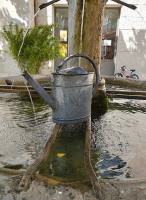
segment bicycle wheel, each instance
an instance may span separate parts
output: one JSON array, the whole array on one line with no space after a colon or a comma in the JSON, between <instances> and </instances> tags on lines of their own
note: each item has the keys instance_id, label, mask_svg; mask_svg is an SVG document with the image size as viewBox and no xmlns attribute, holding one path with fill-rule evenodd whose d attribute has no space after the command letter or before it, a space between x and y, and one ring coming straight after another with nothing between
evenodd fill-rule
<instances>
[{"instance_id":1,"label":"bicycle wheel","mask_svg":"<svg viewBox=\"0 0 146 200\"><path fill-rule=\"evenodd\" d=\"M124 76L120 73L117 73L113 76L116 77L122 77Z\"/></svg>"},{"instance_id":2,"label":"bicycle wheel","mask_svg":"<svg viewBox=\"0 0 146 200\"><path fill-rule=\"evenodd\" d=\"M135 74L133 74L129 77L135 79L139 79L139 76Z\"/></svg>"}]
</instances>

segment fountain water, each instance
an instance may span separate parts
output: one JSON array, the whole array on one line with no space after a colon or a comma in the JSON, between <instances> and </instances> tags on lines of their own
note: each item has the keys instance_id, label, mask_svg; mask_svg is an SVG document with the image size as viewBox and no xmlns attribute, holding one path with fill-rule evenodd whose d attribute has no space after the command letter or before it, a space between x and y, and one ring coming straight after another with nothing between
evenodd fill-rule
<instances>
[{"instance_id":1,"label":"fountain water","mask_svg":"<svg viewBox=\"0 0 146 200\"><path fill-rule=\"evenodd\" d=\"M27 29L26 30L25 35L23 37L22 43L19 50L18 55L18 63L19 65L19 60L21 51L24 44L25 39L30 28L34 20L38 13L39 13L40 9L35 13L35 14L29 24ZM36 122L36 126L38 124L36 118L36 114L34 105L30 91L27 85L27 83L25 79L23 78L25 86L26 86L28 92L31 102L33 110L35 122Z\"/></svg>"},{"instance_id":2,"label":"fountain water","mask_svg":"<svg viewBox=\"0 0 146 200\"><path fill-rule=\"evenodd\" d=\"M25 35L23 37L22 43L19 50L18 55L18 65L19 63L19 58L22 48L24 44L25 39L29 30L31 26L34 21L35 17L36 17L40 10L40 8L35 14L29 24L27 29L26 30Z\"/></svg>"},{"instance_id":3,"label":"fountain water","mask_svg":"<svg viewBox=\"0 0 146 200\"><path fill-rule=\"evenodd\" d=\"M35 121L36 125L38 125L38 122L37 121L35 108L32 98L30 91L26 83L25 84L26 80L24 80L25 85L27 89L31 102L33 110L34 116ZM37 127L38 127L39 126L37 126Z\"/></svg>"},{"instance_id":4,"label":"fountain water","mask_svg":"<svg viewBox=\"0 0 146 200\"><path fill-rule=\"evenodd\" d=\"M40 5L38 10L34 15L32 19L28 25L27 29L26 30L25 35L23 37L22 43L19 50L18 55L18 63L19 65L19 60L21 52L22 49L25 41L25 39L32 24L36 16L37 16L41 9L42 9L56 2L61 1L59 0L54 0L52 1L51 1L47 3L42 4ZM28 92L32 105L34 116L36 124L37 126L36 115L34 104L32 99L31 94L28 87L26 83L26 80L23 78L25 86L26 86Z\"/></svg>"},{"instance_id":5,"label":"fountain water","mask_svg":"<svg viewBox=\"0 0 146 200\"><path fill-rule=\"evenodd\" d=\"M144 18L140 12L136 10L135 10L139 15L145 24L146 26L146 22Z\"/></svg>"},{"instance_id":6,"label":"fountain water","mask_svg":"<svg viewBox=\"0 0 146 200\"><path fill-rule=\"evenodd\" d=\"M146 133L146 127L145 123L146 113L146 100L117 99L115 98L110 101L108 110L103 112L99 112L95 104L92 110L92 124L91 147L91 159L94 170L98 178L117 179L122 179L135 177L138 178L146 175L144 168L143 162L145 162L145 151L146 143L145 139ZM28 96L15 94L0 94L0 108L1 112L0 119L1 124L0 131L0 166L10 166L20 165L24 168L28 167L32 161L36 158L48 137L49 130L53 125L51 118L51 110L37 94L33 95L34 103L36 110L36 116L40 132L35 130L35 121L33 115L31 103L28 98ZM76 165L79 165L78 161L82 158L82 165L84 165L83 160L84 136L84 130L82 134L82 127L80 123L77 127L74 125L68 125L64 126L56 141L50 154L46 161L49 165L42 166L41 172L46 175L51 176L51 175L56 176L61 174L60 170L62 167L62 176L69 178L74 178L71 169L71 162L73 162L74 170ZM58 153L66 154L61 157L57 156ZM61 163L60 168L58 165L59 161ZM74 159L77 155L78 160ZM138 166L142 166L139 169Z\"/></svg>"}]
</instances>

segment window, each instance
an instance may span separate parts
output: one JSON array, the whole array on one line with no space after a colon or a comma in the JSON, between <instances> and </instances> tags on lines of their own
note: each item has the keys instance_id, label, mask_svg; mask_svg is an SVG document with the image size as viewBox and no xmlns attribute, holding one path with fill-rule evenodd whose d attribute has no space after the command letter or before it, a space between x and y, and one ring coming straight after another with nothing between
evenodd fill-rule
<instances>
[{"instance_id":1,"label":"window","mask_svg":"<svg viewBox=\"0 0 146 200\"><path fill-rule=\"evenodd\" d=\"M117 22L119 18L119 10L120 12L119 8L106 8L105 11L104 19L103 36L103 40L102 51L101 56L102 54L102 59L113 59L114 55L115 45L116 40L116 36Z\"/></svg>"},{"instance_id":2,"label":"window","mask_svg":"<svg viewBox=\"0 0 146 200\"><path fill-rule=\"evenodd\" d=\"M117 20L119 17L119 9L117 8L107 8L105 9L104 20L104 27L103 32L106 33L112 31L116 31L117 25Z\"/></svg>"},{"instance_id":3,"label":"window","mask_svg":"<svg viewBox=\"0 0 146 200\"><path fill-rule=\"evenodd\" d=\"M67 49L68 33L68 8L66 7L55 7L54 9L55 13L54 22L60 25L58 26L60 27L56 27L54 31L55 36L58 37L62 45L61 46L60 51L60 55L63 59L64 58L67 56Z\"/></svg>"},{"instance_id":4,"label":"window","mask_svg":"<svg viewBox=\"0 0 146 200\"><path fill-rule=\"evenodd\" d=\"M103 59L113 59L114 55L115 45L116 36L117 22L119 18L119 14L120 12L119 8L106 8L105 11L104 21L103 34L103 41L101 57ZM60 24L60 27L56 27L55 30L55 36L58 37L62 44L60 50L60 56L63 58L67 56L67 51L68 33L68 7L54 7L54 22ZM57 63L56 60L55 62ZM56 64L55 65L56 67Z\"/></svg>"}]
</instances>

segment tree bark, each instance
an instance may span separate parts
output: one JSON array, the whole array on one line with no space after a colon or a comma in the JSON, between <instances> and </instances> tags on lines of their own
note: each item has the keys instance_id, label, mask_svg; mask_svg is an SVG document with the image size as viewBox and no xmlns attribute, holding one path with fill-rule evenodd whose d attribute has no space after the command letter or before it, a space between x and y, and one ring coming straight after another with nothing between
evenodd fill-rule
<instances>
[{"instance_id":1,"label":"tree bark","mask_svg":"<svg viewBox=\"0 0 146 200\"><path fill-rule=\"evenodd\" d=\"M104 12L106 1L106 0L87 0L85 1L84 14L83 31L82 42L82 54L88 55L95 63L97 65L99 73L100 75L100 67L101 55L102 37L103 24L104 16ZM91 71L93 71L93 70L89 64L87 62L85 65L85 68Z\"/></svg>"},{"instance_id":2,"label":"tree bark","mask_svg":"<svg viewBox=\"0 0 146 200\"><path fill-rule=\"evenodd\" d=\"M69 55L80 53L84 54L90 57L96 64L98 68L99 73L100 75L100 64L101 56L102 34L103 24L104 14L104 10L107 0L85 0L85 4L83 0L70 0L69 3L69 44L68 48ZM90 63L83 59L82 58L81 65L85 69L91 71L93 71L93 69L90 64Z\"/></svg>"}]
</instances>

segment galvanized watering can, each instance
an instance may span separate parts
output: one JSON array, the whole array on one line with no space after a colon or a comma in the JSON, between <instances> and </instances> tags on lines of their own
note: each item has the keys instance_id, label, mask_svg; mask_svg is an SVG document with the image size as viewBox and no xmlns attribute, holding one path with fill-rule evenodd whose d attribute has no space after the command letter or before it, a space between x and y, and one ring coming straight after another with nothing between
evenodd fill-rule
<instances>
[{"instance_id":1,"label":"galvanized watering can","mask_svg":"<svg viewBox=\"0 0 146 200\"><path fill-rule=\"evenodd\" d=\"M82 122L87 120L91 113L91 101L92 97L95 93L98 87L98 73L97 68L94 62L88 57L84 55L80 54L76 54L68 57L58 66L55 73L51 73L53 74L54 83L53 81L52 94L51 96L31 77L29 73L25 71L22 75L24 76L24 77L49 105L52 109L53 110L52 115L53 120L55 123L62 124L66 124L77 123ZM78 67L73 68L69 68L61 71L60 70L65 63L70 59L74 58L75 57L82 57L90 61L91 63L94 68L96 77L96 82L93 90L92 92L93 84L93 79L94 73L85 71Z\"/></svg>"}]
</instances>

